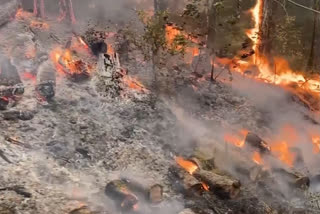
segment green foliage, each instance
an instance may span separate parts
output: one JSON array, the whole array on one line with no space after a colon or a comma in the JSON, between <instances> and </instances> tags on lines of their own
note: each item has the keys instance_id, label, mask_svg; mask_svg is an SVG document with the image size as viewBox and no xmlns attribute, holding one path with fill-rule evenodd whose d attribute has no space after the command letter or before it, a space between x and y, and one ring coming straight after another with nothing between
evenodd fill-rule
<instances>
[{"instance_id":1,"label":"green foliage","mask_svg":"<svg viewBox=\"0 0 320 214\"><path fill-rule=\"evenodd\" d=\"M144 32L143 39L146 43L150 45L151 47L152 52L155 53L160 49L165 49L166 47L166 34L165 29L166 21L168 17L168 15L167 11L162 12L158 12L153 16L149 16L143 11L138 11L138 15L140 19L140 20L144 25Z\"/></svg>"}]
</instances>

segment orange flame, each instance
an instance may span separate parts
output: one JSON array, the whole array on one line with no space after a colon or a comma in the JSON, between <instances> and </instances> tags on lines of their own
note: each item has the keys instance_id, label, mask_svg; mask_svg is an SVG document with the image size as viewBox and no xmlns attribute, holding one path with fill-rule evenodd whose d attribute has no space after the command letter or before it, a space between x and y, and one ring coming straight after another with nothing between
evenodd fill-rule
<instances>
[{"instance_id":1,"label":"orange flame","mask_svg":"<svg viewBox=\"0 0 320 214\"><path fill-rule=\"evenodd\" d=\"M202 182L201 181L202 186L205 191L209 191L210 189L210 188L206 183Z\"/></svg>"},{"instance_id":2,"label":"orange flame","mask_svg":"<svg viewBox=\"0 0 320 214\"><path fill-rule=\"evenodd\" d=\"M252 40L253 44L252 48L257 54L257 47L259 42L259 38L258 34L260 30L261 19L261 15L263 4L262 0L257 0L256 4L249 12L251 13L254 23L254 28L247 30L246 35ZM254 62L256 61L254 58Z\"/></svg>"},{"instance_id":3,"label":"orange flame","mask_svg":"<svg viewBox=\"0 0 320 214\"><path fill-rule=\"evenodd\" d=\"M18 9L15 15L15 18L18 19L22 20L23 19L29 18L33 16L33 13L32 13L25 11L21 8L19 9Z\"/></svg>"},{"instance_id":4,"label":"orange flame","mask_svg":"<svg viewBox=\"0 0 320 214\"><path fill-rule=\"evenodd\" d=\"M320 136L312 136L312 142L314 145L314 152L316 153L320 153Z\"/></svg>"},{"instance_id":5,"label":"orange flame","mask_svg":"<svg viewBox=\"0 0 320 214\"><path fill-rule=\"evenodd\" d=\"M50 28L48 23L42 21L32 20L30 24L30 27L37 28L43 30L48 30Z\"/></svg>"},{"instance_id":6,"label":"orange flame","mask_svg":"<svg viewBox=\"0 0 320 214\"><path fill-rule=\"evenodd\" d=\"M256 152L254 152L252 159L256 164L261 165L263 164L263 161L261 156L260 153Z\"/></svg>"},{"instance_id":7,"label":"orange flame","mask_svg":"<svg viewBox=\"0 0 320 214\"><path fill-rule=\"evenodd\" d=\"M196 45L200 43L198 39L180 30L175 26L166 25L166 41L168 46L178 51L182 50L183 47L179 45L178 44L175 48L173 45L174 45L174 42L177 37L178 36L182 36L191 43L194 45L185 47L185 53L189 56L186 56L186 62L190 64L195 56L198 56L200 53L199 47Z\"/></svg>"},{"instance_id":8,"label":"orange flame","mask_svg":"<svg viewBox=\"0 0 320 214\"><path fill-rule=\"evenodd\" d=\"M238 147L240 147L240 148L244 146L245 142L245 138L249 131L247 130L243 129L241 130L237 133L236 134L232 134L228 133L224 135L224 140L225 142L230 143Z\"/></svg>"},{"instance_id":9,"label":"orange flame","mask_svg":"<svg viewBox=\"0 0 320 214\"><path fill-rule=\"evenodd\" d=\"M23 72L21 78L22 76L22 79L26 80L30 80L34 82L36 82L36 76L31 73L27 72Z\"/></svg>"},{"instance_id":10,"label":"orange flame","mask_svg":"<svg viewBox=\"0 0 320 214\"><path fill-rule=\"evenodd\" d=\"M124 85L125 83L128 87L137 91L143 92L147 92L147 90L142 83L141 83L136 79L127 75L126 75L122 77L124 78L123 79Z\"/></svg>"},{"instance_id":11,"label":"orange flame","mask_svg":"<svg viewBox=\"0 0 320 214\"><path fill-rule=\"evenodd\" d=\"M248 70L252 70L254 66L258 73L254 75L254 78L261 80L265 82L287 87L294 83L302 89L307 92L320 102L319 96L320 92L320 76L316 75L311 78L307 78L300 74L292 70L289 65L288 61L280 57L274 57L273 60L272 66L268 59L260 53L258 47L261 42L259 36L260 29L263 16L263 0L257 0L255 6L249 11L252 17L254 23L254 27L246 31L246 35L250 38L253 44L251 48L254 52L253 57L249 61L245 61L239 58L229 59L217 59L217 63L218 62L224 65L230 65L232 71L239 72L243 74ZM295 90L296 93L299 93L298 90Z\"/></svg>"},{"instance_id":12,"label":"orange flame","mask_svg":"<svg viewBox=\"0 0 320 214\"><path fill-rule=\"evenodd\" d=\"M193 174L198 168L198 166L194 163L191 161L185 160L184 158L180 157L176 157L176 159L175 159L178 165L185 169L187 171L191 174Z\"/></svg>"},{"instance_id":13,"label":"orange flame","mask_svg":"<svg viewBox=\"0 0 320 214\"><path fill-rule=\"evenodd\" d=\"M275 155L282 161L290 166L294 165L293 164L294 158L294 154L293 154L289 151L289 147L287 142L283 141L279 141L281 142L274 142L272 146L271 145L271 150L274 155Z\"/></svg>"}]
</instances>

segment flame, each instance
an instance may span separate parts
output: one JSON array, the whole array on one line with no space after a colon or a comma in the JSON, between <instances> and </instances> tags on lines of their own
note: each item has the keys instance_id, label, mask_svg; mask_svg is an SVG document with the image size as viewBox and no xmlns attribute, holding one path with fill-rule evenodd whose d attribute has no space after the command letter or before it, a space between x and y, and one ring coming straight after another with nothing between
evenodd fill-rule
<instances>
[{"instance_id":1,"label":"flame","mask_svg":"<svg viewBox=\"0 0 320 214\"><path fill-rule=\"evenodd\" d=\"M245 138L249 131L245 129L243 129L238 132L239 133L234 134L226 133L224 136L224 141L228 143L230 143L238 147L242 148L244 146L245 142Z\"/></svg>"},{"instance_id":2,"label":"flame","mask_svg":"<svg viewBox=\"0 0 320 214\"><path fill-rule=\"evenodd\" d=\"M193 174L198 168L198 167L194 162L183 159L185 158L180 157L176 157L176 159L175 159L178 165L185 169L187 171L191 174Z\"/></svg>"},{"instance_id":3,"label":"flame","mask_svg":"<svg viewBox=\"0 0 320 214\"><path fill-rule=\"evenodd\" d=\"M258 36L260 29L261 20L261 16L263 4L263 0L257 0L257 1L254 7L249 11L252 16L252 18L254 22L254 26L253 28L246 31L247 36L252 40L253 44L252 48L257 54L257 49L259 42L259 36ZM257 55L253 56L256 57L256 56ZM256 61L255 58L254 61Z\"/></svg>"},{"instance_id":4,"label":"flame","mask_svg":"<svg viewBox=\"0 0 320 214\"><path fill-rule=\"evenodd\" d=\"M177 51L181 51L183 47L180 45L175 46L174 41L175 43L175 39L179 36L182 36L193 45L186 46L184 52L185 50L186 56L186 62L190 64L192 63L194 57L199 55L200 53L199 47L196 45L200 43L199 39L196 38L180 30L175 26L170 25L166 25L166 30L165 28L166 34L166 41L168 46Z\"/></svg>"},{"instance_id":5,"label":"flame","mask_svg":"<svg viewBox=\"0 0 320 214\"><path fill-rule=\"evenodd\" d=\"M312 136L312 142L314 145L314 152L316 153L320 153L320 135L318 136Z\"/></svg>"},{"instance_id":6,"label":"flame","mask_svg":"<svg viewBox=\"0 0 320 214\"><path fill-rule=\"evenodd\" d=\"M289 151L289 147L287 142L285 141L282 141L278 142L273 142L273 145L271 146L271 150L274 155L276 156L282 161L288 165L291 166L293 165L294 158L294 154L293 154Z\"/></svg>"},{"instance_id":7,"label":"flame","mask_svg":"<svg viewBox=\"0 0 320 214\"><path fill-rule=\"evenodd\" d=\"M261 165L263 164L263 161L261 156L260 153L256 152L255 152L254 151L252 159L256 164Z\"/></svg>"},{"instance_id":8,"label":"flame","mask_svg":"<svg viewBox=\"0 0 320 214\"><path fill-rule=\"evenodd\" d=\"M84 42L84 41L81 37L77 37L77 38L81 45L87 49L90 47Z\"/></svg>"},{"instance_id":9,"label":"flame","mask_svg":"<svg viewBox=\"0 0 320 214\"><path fill-rule=\"evenodd\" d=\"M21 78L22 76L22 79L26 80L30 80L34 82L36 82L36 76L29 72L23 72Z\"/></svg>"},{"instance_id":10,"label":"flame","mask_svg":"<svg viewBox=\"0 0 320 214\"><path fill-rule=\"evenodd\" d=\"M273 57L273 63L270 63L269 59L261 54L258 48L261 42L259 36L259 34L263 16L263 6L264 0L257 0L255 6L249 11L252 17L254 24L253 28L246 31L246 35L251 39L252 43L252 47L251 47L254 52L253 56L246 61L238 57L231 59L217 59L217 62L225 65L229 65L231 71L238 72L246 75L246 71L250 70L257 71L257 74L250 76L250 77L264 82L282 86L294 92L299 95L302 93L301 89L309 94L316 99L316 102L320 103L320 97L319 99L320 89L320 76L315 74L312 78L307 78L302 74L292 70L287 60L283 58L279 57ZM293 83L300 87L297 89L292 89ZM316 110L320 110L316 106ZM298 96L302 98L304 97Z\"/></svg>"},{"instance_id":11,"label":"flame","mask_svg":"<svg viewBox=\"0 0 320 214\"><path fill-rule=\"evenodd\" d=\"M123 79L124 85L125 83L128 87L137 91L143 92L147 92L147 90L142 83L141 83L136 79L127 75L124 75L122 81Z\"/></svg>"},{"instance_id":12,"label":"flame","mask_svg":"<svg viewBox=\"0 0 320 214\"><path fill-rule=\"evenodd\" d=\"M184 169L192 175L195 171L199 168L194 162L183 159L185 158L180 157L176 157L176 159L175 159L178 165ZM209 191L210 189L210 188L206 183L202 182L201 183L202 187L205 191Z\"/></svg>"},{"instance_id":13,"label":"flame","mask_svg":"<svg viewBox=\"0 0 320 214\"><path fill-rule=\"evenodd\" d=\"M15 18L19 20L20 20L32 17L33 15L34 14L26 11L25 11L21 8L19 9L18 9L15 15Z\"/></svg>"},{"instance_id":14,"label":"flame","mask_svg":"<svg viewBox=\"0 0 320 214\"><path fill-rule=\"evenodd\" d=\"M43 30L49 30L49 28L50 28L48 23L42 21L32 20L30 24L30 28L31 27Z\"/></svg>"},{"instance_id":15,"label":"flame","mask_svg":"<svg viewBox=\"0 0 320 214\"><path fill-rule=\"evenodd\" d=\"M111 56L115 54L115 53L114 49L112 45L109 45L107 50L107 54Z\"/></svg>"}]
</instances>

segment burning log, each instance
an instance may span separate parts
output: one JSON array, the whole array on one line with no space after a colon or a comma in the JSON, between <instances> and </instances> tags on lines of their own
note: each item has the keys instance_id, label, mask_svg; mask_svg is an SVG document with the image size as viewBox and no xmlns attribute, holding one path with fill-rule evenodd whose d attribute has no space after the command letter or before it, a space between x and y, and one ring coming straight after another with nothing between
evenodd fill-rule
<instances>
[{"instance_id":1,"label":"burning log","mask_svg":"<svg viewBox=\"0 0 320 214\"><path fill-rule=\"evenodd\" d=\"M188 196L194 194L200 194L205 191L204 187L201 182L185 170L180 167L176 166L171 166L169 169L169 178L173 184L173 186L177 191L182 193L183 194Z\"/></svg>"},{"instance_id":2,"label":"burning log","mask_svg":"<svg viewBox=\"0 0 320 214\"><path fill-rule=\"evenodd\" d=\"M20 6L21 2L18 0L12 0L4 4L1 4L0 11L0 27L4 25L9 22L16 13Z\"/></svg>"},{"instance_id":3,"label":"burning log","mask_svg":"<svg viewBox=\"0 0 320 214\"><path fill-rule=\"evenodd\" d=\"M17 70L15 66L11 64L10 60L9 59L5 57L0 55L0 110L5 110L12 100L14 104L14 102L24 93L24 88Z\"/></svg>"},{"instance_id":4,"label":"burning log","mask_svg":"<svg viewBox=\"0 0 320 214\"><path fill-rule=\"evenodd\" d=\"M240 190L241 184L239 180L237 180L225 175L220 175L210 171L198 170L193 173L193 176L199 180L200 181L204 183L208 186L210 191L211 191L219 197L223 199L231 199L237 197L240 192Z\"/></svg>"},{"instance_id":5,"label":"burning log","mask_svg":"<svg viewBox=\"0 0 320 214\"><path fill-rule=\"evenodd\" d=\"M113 200L118 208L123 211L131 211L135 209L135 207L138 203L138 198L132 193L131 192L128 186L128 182L124 180L114 180L107 184L105 188L105 194Z\"/></svg>"},{"instance_id":6,"label":"burning log","mask_svg":"<svg viewBox=\"0 0 320 214\"><path fill-rule=\"evenodd\" d=\"M259 149L258 150L261 154L265 153L269 153L270 152L270 148L266 142L257 135L253 133L249 132L246 137L245 140L245 146L246 144L248 145L255 149Z\"/></svg>"},{"instance_id":7,"label":"burning log","mask_svg":"<svg viewBox=\"0 0 320 214\"><path fill-rule=\"evenodd\" d=\"M199 165L198 167L193 161L185 160L179 156L176 160L178 164L179 165L186 170L186 171L200 182L204 190L210 191L217 195L219 197L223 199L227 199L234 198L240 193L240 190L241 184L239 180L234 179L227 175L220 173L216 171L208 171L199 169Z\"/></svg>"}]
</instances>

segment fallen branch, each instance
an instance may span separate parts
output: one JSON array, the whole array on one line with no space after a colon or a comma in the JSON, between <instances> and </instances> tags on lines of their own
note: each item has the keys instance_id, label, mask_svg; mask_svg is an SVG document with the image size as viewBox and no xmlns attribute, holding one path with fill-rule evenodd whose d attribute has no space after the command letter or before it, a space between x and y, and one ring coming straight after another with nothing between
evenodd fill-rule
<instances>
[{"instance_id":1,"label":"fallen branch","mask_svg":"<svg viewBox=\"0 0 320 214\"><path fill-rule=\"evenodd\" d=\"M7 141L20 146L30 149L32 148L31 146L20 141L13 137L6 136L5 139Z\"/></svg>"},{"instance_id":2,"label":"fallen branch","mask_svg":"<svg viewBox=\"0 0 320 214\"><path fill-rule=\"evenodd\" d=\"M20 195L24 196L24 197L28 198L32 197L32 194L28 192L26 192L24 187L20 186L13 186L11 187L6 187L0 188L0 191L13 191Z\"/></svg>"},{"instance_id":3,"label":"fallen branch","mask_svg":"<svg viewBox=\"0 0 320 214\"><path fill-rule=\"evenodd\" d=\"M295 5L296 6L300 7L313 12L320 14L320 11L313 9L308 7L295 2L291 0L286 0L289 2Z\"/></svg>"}]
</instances>

